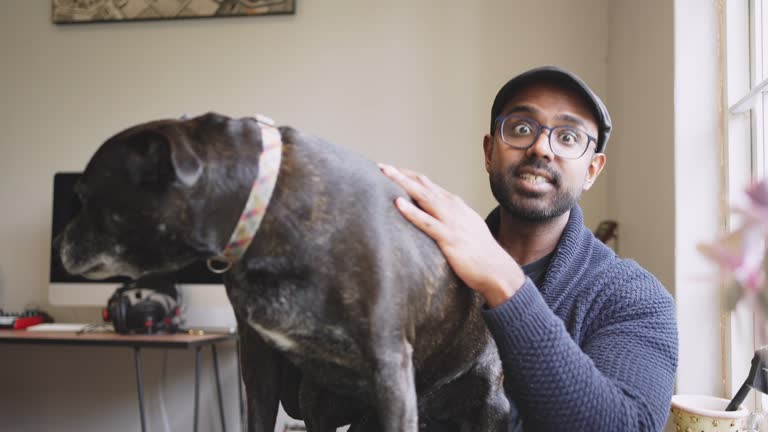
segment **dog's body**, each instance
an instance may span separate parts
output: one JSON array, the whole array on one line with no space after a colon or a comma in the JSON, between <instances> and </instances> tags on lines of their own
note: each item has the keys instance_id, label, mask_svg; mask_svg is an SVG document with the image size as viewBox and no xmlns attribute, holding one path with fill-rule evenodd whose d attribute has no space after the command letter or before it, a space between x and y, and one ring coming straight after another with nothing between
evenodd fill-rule
<instances>
[{"instance_id":1,"label":"dog's body","mask_svg":"<svg viewBox=\"0 0 768 432\"><path fill-rule=\"evenodd\" d=\"M501 367L495 347L479 314L480 298L457 279L434 242L404 219L392 205L395 198L405 193L380 173L376 165L344 149L287 128L280 128L283 142L282 160L276 186L265 216L246 254L225 276L227 291L238 319L251 430L271 431L280 397L291 413L296 415L295 394L285 394L299 383L290 370L295 365L302 373L300 396L301 413L310 431L327 431L352 421L354 430L417 431L417 417L447 420L467 431L505 431L509 406L502 389ZM69 271L97 278L118 273L136 277L149 272L174 270L190 262L218 255L226 243L257 175L261 147L260 126L252 119L233 119L211 114L186 121L171 120L149 123L126 130L107 141L94 156L83 175L84 212L67 228L62 241L62 260ZM131 188L116 199L115 187Z\"/></svg>"}]
</instances>

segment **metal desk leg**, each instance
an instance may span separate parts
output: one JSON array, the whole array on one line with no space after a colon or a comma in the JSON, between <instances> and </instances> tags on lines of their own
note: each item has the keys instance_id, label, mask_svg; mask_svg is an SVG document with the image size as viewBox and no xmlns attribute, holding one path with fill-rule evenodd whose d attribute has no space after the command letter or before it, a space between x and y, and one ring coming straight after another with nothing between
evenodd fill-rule
<instances>
[{"instance_id":1,"label":"metal desk leg","mask_svg":"<svg viewBox=\"0 0 768 432\"><path fill-rule=\"evenodd\" d=\"M222 432L226 432L225 415L223 405L222 392L219 372L218 361L217 348L215 343L211 344L216 383L217 389L218 402L219 406L221 423L222 427Z\"/></svg>"},{"instance_id":2,"label":"metal desk leg","mask_svg":"<svg viewBox=\"0 0 768 432\"><path fill-rule=\"evenodd\" d=\"M237 381L238 395L239 401L240 415L241 431L247 431L247 421L246 410L244 405L243 394L243 387L242 376L240 350L240 343L238 338L236 342L237 371L238 372Z\"/></svg>"},{"instance_id":3,"label":"metal desk leg","mask_svg":"<svg viewBox=\"0 0 768 432\"><path fill-rule=\"evenodd\" d=\"M144 407L143 392L142 369L142 360L139 346L134 348L135 354L135 364L139 403L141 427L142 432L146 431L146 425Z\"/></svg>"},{"instance_id":4,"label":"metal desk leg","mask_svg":"<svg viewBox=\"0 0 768 432\"><path fill-rule=\"evenodd\" d=\"M195 348L195 383L194 416L194 432L198 432L198 419L199 397L199 392L200 360L200 352L201 348L199 346Z\"/></svg>"}]
</instances>

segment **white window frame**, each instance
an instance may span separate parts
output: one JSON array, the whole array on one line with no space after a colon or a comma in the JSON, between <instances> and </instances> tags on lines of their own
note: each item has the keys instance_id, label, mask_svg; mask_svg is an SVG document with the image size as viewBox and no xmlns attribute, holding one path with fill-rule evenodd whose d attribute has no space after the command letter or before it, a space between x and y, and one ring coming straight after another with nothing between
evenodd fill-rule
<instances>
[{"instance_id":1,"label":"white window frame","mask_svg":"<svg viewBox=\"0 0 768 432\"><path fill-rule=\"evenodd\" d=\"M723 84L721 93L723 110L722 180L724 184L721 200L723 230L735 229L739 222L730 212L731 206L743 203L745 186L752 180L766 175L766 152L765 134L768 97L768 49L768 0L728 0L721 16L720 34ZM768 342L756 340L755 317L751 310L743 304L733 312L726 309L725 302L721 302L721 321L723 325L723 378L726 397L732 397L740 387L749 371L750 362L756 348ZM768 407L768 396L757 397L752 391L745 404L753 410L763 411L763 407Z\"/></svg>"}]
</instances>

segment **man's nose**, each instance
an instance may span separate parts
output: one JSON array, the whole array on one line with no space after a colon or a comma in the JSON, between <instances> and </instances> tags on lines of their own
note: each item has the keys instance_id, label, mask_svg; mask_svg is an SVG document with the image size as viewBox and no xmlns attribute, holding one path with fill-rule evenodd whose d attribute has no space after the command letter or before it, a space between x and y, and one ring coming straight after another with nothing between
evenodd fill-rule
<instances>
[{"instance_id":1,"label":"man's nose","mask_svg":"<svg viewBox=\"0 0 768 432\"><path fill-rule=\"evenodd\" d=\"M550 138L551 130L542 128L535 140L532 146L527 149L526 152L528 157L535 155L540 158L544 159L553 160L555 155L553 153L550 144Z\"/></svg>"}]
</instances>

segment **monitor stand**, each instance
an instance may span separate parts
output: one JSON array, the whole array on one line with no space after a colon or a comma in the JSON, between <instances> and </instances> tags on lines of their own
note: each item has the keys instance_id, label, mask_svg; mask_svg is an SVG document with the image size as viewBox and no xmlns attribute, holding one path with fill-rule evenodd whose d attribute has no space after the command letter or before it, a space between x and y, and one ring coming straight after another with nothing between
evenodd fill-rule
<instances>
[{"instance_id":1,"label":"monitor stand","mask_svg":"<svg viewBox=\"0 0 768 432\"><path fill-rule=\"evenodd\" d=\"M189 329L195 329L220 332L234 332L237 327L236 319L223 284L179 284L178 286L185 308L185 319L183 327Z\"/></svg>"}]
</instances>

